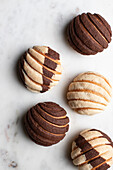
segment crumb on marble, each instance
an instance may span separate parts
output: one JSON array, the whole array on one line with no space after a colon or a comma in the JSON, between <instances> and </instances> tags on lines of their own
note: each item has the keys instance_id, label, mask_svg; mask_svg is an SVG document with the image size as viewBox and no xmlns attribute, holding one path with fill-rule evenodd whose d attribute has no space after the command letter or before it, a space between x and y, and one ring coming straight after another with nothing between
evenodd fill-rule
<instances>
[{"instance_id":1,"label":"crumb on marble","mask_svg":"<svg viewBox=\"0 0 113 170\"><path fill-rule=\"evenodd\" d=\"M12 161L9 165L9 167L16 168L18 166L16 162L14 161Z\"/></svg>"}]
</instances>

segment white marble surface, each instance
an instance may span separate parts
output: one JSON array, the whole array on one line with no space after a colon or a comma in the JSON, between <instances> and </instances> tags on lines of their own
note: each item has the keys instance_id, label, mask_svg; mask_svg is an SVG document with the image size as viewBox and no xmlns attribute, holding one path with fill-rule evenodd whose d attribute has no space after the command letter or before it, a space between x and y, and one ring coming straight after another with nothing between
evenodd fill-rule
<instances>
[{"instance_id":1,"label":"white marble surface","mask_svg":"<svg viewBox=\"0 0 113 170\"><path fill-rule=\"evenodd\" d=\"M0 170L9 170L13 169L12 160L16 170L63 170L61 169L70 170L78 169L73 166L70 156L71 141L80 130L87 128L97 128L107 133L113 140L113 98L106 111L91 117L79 115L72 111L68 106L65 98L68 85L77 74L84 71L96 71L106 76L110 81L113 86L113 40L110 44L108 49L94 57L85 58L73 50L68 44L64 36L65 28L69 21L76 15L83 12L99 13L107 19L113 30L113 4L112 0L68 0L15 0L0 0ZM34 45L47 45L59 52L61 55L62 64L64 69L62 78L58 85L50 91L43 94L35 94L30 92L22 86L17 77L17 62L21 54L28 48ZM25 135L22 125L22 118L25 113L31 106L44 101L54 101L58 103L66 109L70 120L70 129L65 138L65 139L58 144L48 148L42 147L35 144Z\"/></svg>"}]
</instances>

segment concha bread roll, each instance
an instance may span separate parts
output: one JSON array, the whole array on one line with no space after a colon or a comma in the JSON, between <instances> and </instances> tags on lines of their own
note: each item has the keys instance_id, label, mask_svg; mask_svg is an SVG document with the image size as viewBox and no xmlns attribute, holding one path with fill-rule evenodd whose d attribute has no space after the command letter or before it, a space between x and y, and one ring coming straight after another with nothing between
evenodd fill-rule
<instances>
[{"instance_id":1,"label":"concha bread roll","mask_svg":"<svg viewBox=\"0 0 113 170\"><path fill-rule=\"evenodd\" d=\"M73 19L68 26L67 32L67 36L69 43L73 49L80 53L84 55L94 55L98 53L99 52L101 52L108 47L108 45L111 41L112 33L111 28L107 21L100 15L95 13L96 14L92 14L88 12L89 13L82 13L82 14L77 16L74 18Z\"/></svg>"},{"instance_id":2,"label":"concha bread roll","mask_svg":"<svg viewBox=\"0 0 113 170\"><path fill-rule=\"evenodd\" d=\"M57 104L52 102L42 102L44 103L39 103L31 108L27 113L25 116L24 122L25 128L30 138L37 144L45 146L50 146L59 142L64 138L69 127L69 118L66 116L67 112L61 107Z\"/></svg>"},{"instance_id":3,"label":"concha bread roll","mask_svg":"<svg viewBox=\"0 0 113 170\"><path fill-rule=\"evenodd\" d=\"M111 167L111 166L113 163L113 143L109 137L104 133L99 130L95 129L87 129L89 130L82 131L76 138L73 142L72 144L72 148L71 157L73 160L74 165L78 166L79 170L106 170Z\"/></svg>"},{"instance_id":4,"label":"concha bread roll","mask_svg":"<svg viewBox=\"0 0 113 170\"><path fill-rule=\"evenodd\" d=\"M78 75L69 86L67 94L68 103L71 108L75 111L81 114L92 115L100 112L104 110L110 101L111 99L112 92L112 88L108 80L103 76L97 73L93 72L86 72Z\"/></svg>"},{"instance_id":5,"label":"concha bread roll","mask_svg":"<svg viewBox=\"0 0 113 170\"><path fill-rule=\"evenodd\" d=\"M22 56L19 62L19 70L20 76L25 86L31 91L36 92L40 92L42 93L50 89L58 83L61 77L62 69L60 59L60 55L56 52L50 48L45 46L34 46L33 48L29 48L27 52Z\"/></svg>"}]
</instances>

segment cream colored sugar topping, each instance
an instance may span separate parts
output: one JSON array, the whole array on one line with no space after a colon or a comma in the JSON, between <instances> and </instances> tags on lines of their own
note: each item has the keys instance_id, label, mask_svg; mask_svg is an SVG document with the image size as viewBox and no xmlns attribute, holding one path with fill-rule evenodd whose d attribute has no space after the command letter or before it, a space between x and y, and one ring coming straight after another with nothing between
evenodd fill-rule
<instances>
[{"instance_id":1,"label":"cream colored sugar topping","mask_svg":"<svg viewBox=\"0 0 113 170\"><path fill-rule=\"evenodd\" d=\"M54 56L50 56L52 55L52 50L51 48L51 53L48 55L47 55L49 51L48 52L49 47L44 47L46 46L41 47L37 46L32 47L34 48L29 48L25 55L24 56L21 62L22 63L23 63L21 70L22 68L21 74L23 75L24 79L25 80L23 80L27 88L33 92L38 92L42 91L43 92L48 90L57 84L61 78L62 69L60 61L58 54L54 50ZM57 59L59 60L55 60L55 56Z\"/></svg>"},{"instance_id":2,"label":"cream colored sugar topping","mask_svg":"<svg viewBox=\"0 0 113 170\"><path fill-rule=\"evenodd\" d=\"M113 163L113 143L109 137L107 135L100 131L95 129L88 129L86 130L81 132L72 143L72 148L71 157L73 161L74 165L78 166L80 170L93 170L100 167L100 169L108 169Z\"/></svg>"},{"instance_id":3,"label":"cream colored sugar topping","mask_svg":"<svg viewBox=\"0 0 113 170\"><path fill-rule=\"evenodd\" d=\"M109 156L107 159L111 158L113 154L113 151L112 146L108 145L103 145L95 147L95 152L96 150L99 154L100 155L98 156L103 155L107 152L108 152L108 156ZM75 156L73 153L72 155L72 159L75 159L73 161L75 165L80 165L89 161L91 160L87 160L87 156L86 158L85 154L79 155L81 156L76 157L76 153ZM112 149L112 153L111 151ZM96 156L95 157L96 159Z\"/></svg>"},{"instance_id":4,"label":"cream colored sugar topping","mask_svg":"<svg viewBox=\"0 0 113 170\"><path fill-rule=\"evenodd\" d=\"M32 67L29 66L25 60L24 61L24 69L27 74L30 78L33 78L31 79L38 83L43 84L43 81L42 76L39 72L35 71Z\"/></svg>"},{"instance_id":5,"label":"cream colored sugar topping","mask_svg":"<svg viewBox=\"0 0 113 170\"><path fill-rule=\"evenodd\" d=\"M32 49L39 54L40 54L41 57L41 53L48 58L50 57L46 56L46 55L49 51L49 47L45 46L34 46ZM60 65L61 65L61 61L59 59L55 59L51 58L51 60Z\"/></svg>"},{"instance_id":6,"label":"cream colored sugar topping","mask_svg":"<svg viewBox=\"0 0 113 170\"><path fill-rule=\"evenodd\" d=\"M78 75L69 86L68 92L67 93L67 97L69 105L71 108L81 114L93 115L94 114L100 112L105 109L105 108L111 100L112 88L109 82L106 78L101 75L97 73L91 72L87 72Z\"/></svg>"},{"instance_id":7,"label":"cream colored sugar topping","mask_svg":"<svg viewBox=\"0 0 113 170\"><path fill-rule=\"evenodd\" d=\"M90 165L92 164L84 164L80 166L79 165L79 170L96 170L96 168L92 168L94 167ZM101 166L105 164L106 163L109 167L113 164L113 160L111 158L109 161L108 159L105 163L104 162ZM98 166L97 168L99 168ZM104 169L103 168L103 170L104 170Z\"/></svg>"},{"instance_id":8,"label":"cream colored sugar topping","mask_svg":"<svg viewBox=\"0 0 113 170\"><path fill-rule=\"evenodd\" d=\"M106 89L107 92L108 90L108 92L111 96L111 88L112 88L109 81L103 76L98 73L92 72L89 71L89 72L82 73L75 78L74 81L74 82L77 81L81 80L83 81L90 80L88 81L96 83Z\"/></svg>"},{"instance_id":9,"label":"cream colored sugar topping","mask_svg":"<svg viewBox=\"0 0 113 170\"><path fill-rule=\"evenodd\" d=\"M39 51L36 51L32 48L31 48L28 50L29 54L33 57L31 58L35 57L33 58L37 60L35 61L39 61L42 65L44 63L45 57L45 56L39 53L37 52Z\"/></svg>"},{"instance_id":10,"label":"cream colored sugar topping","mask_svg":"<svg viewBox=\"0 0 113 170\"><path fill-rule=\"evenodd\" d=\"M95 148L100 145L109 144L111 143L105 138L97 138L95 139L94 139L88 142L91 146ZM81 149L77 147L77 148L73 150L75 151L72 151L71 156L73 160L75 156L76 157L81 154L83 153ZM87 149L86 151L88 151Z\"/></svg>"},{"instance_id":11,"label":"cream colored sugar topping","mask_svg":"<svg viewBox=\"0 0 113 170\"><path fill-rule=\"evenodd\" d=\"M24 79L25 79L25 83L28 89L30 89L32 91L34 90L34 91L40 92L42 90L42 86L41 85L36 83L30 79L23 71ZM32 90L31 89L32 89Z\"/></svg>"},{"instance_id":12,"label":"cream colored sugar topping","mask_svg":"<svg viewBox=\"0 0 113 170\"><path fill-rule=\"evenodd\" d=\"M44 52L41 51L39 52L35 50L38 50L37 46L34 46L33 48L29 48L28 52L29 52L28 55L31 55L33 59L34 58L36 61L39 62L39 64L44 64L44 61L45 61L45 57L49 58L50 59L48 56L42 55L45 54ZM61 66L61 63L60 60L58 60L59 62L56 62L56 60L53 59L50 60L54 61L55 63L57 63L57 67L55 68L55 71L56 71L61 74L62 71L62 66ZM53 71L52 69L51 71ZM41 53L40 52L41 52ZM41 54L42 53L42 54Z\"/></svg>"},{"instance_id":13,"label":"cream colored sugar topping","mask_svg":"<svg viewBox=\"0 0 113 170\"><path fill-rule=\"evenodd\" d=\"M48 47L46 46L34 46L33 48L37 50L38 51L39 51L44 54L48 53Z\"/></svg>"},{"instance_id":14,"label":"cream colored sugar topping","mask_svg":"<svg viewBox=\"0 0 113 170\"><path fill-rule=\"evenodd\" d=\"M41 74L33 69L31 69L33 68L29 66L26 62L25 60L24 63L24 69L27 74L26 77L28 74L29 79L30 77L31 83L33 79L34 82L32 83L30 84L34 84L35 83L37 86L36 82L37 83L41 85L43 85L43 81L42 74ZM58 82L59 81L55 81L53 80L50 84L50 86L55 86ZM30 86L34 89L34 85ZM28 83L26 82L27 80L26 78L25 82Z\"/></svg>"}]
</instances>

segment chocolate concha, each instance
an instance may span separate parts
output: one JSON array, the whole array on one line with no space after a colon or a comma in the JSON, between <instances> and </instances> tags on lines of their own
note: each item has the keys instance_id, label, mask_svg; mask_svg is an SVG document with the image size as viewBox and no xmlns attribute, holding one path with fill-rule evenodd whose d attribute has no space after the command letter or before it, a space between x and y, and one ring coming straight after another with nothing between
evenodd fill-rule
<instances>
[{"instance_id":1,"label":"chocolate concha","mask_svg":"<svg viewBox=\"0 0 113 170\"><path fill-rule=\"evenodd\" d=\"M100 112L104 110L110 101L111 100L112 92L112 88L108 80L103 76L98 73L92 72L84 72L86 73L82 73L75 77L75 78L69 86L67 94L68 103L69 105L72 109L80 114L92 115Z\"/></svg>"},{"instance_id":2,"label":"chocolate concha","mask_svg":"<svg viewBox=\"0 0 113 170\"><path fill-rule=\"evenodd\" d=\"M75 140L72 144L72 148L71 157L73 160L74 165L78 166L79 168L79 170L107 170L113 163L113 158L112 160L113 154L113 143L109 137L104 133L99 130L93 129L87 129L89 130L82 131Z\"/></svg>"},{"instance_id":3,"label":"chocolate concha","mask_svg":"<svg viewBox=\"0 0 113 170\"><path fill-rule=\"evenodd\" d=\"M62 140L65 136L65 134L68 130L69 126L69 118L65 115L67 114L65 110L57 104L52 102L45 102L43 103L39 103L30 109L27 113L24 120L25 128L28 134L33 141L38 144L45 146L49 146L57 143Z\"/></svg>"},{"instance_id":4,"label":"chocolate concha","mask_svg":"<svg viewBox=\"0 0 113 170\"><path fill-rule=\"evenodd\" d=\"M111 39L112 33L110 25L108 23L101 15L97 14L85 13L81 13L83 14L79 15L73 19L69 25L67 30L67 34L68 40L72 48L78 52L84 55L94 55L98 53L99 52L101 52L108 47L108 45L111 41Z\"/></svg>"},{"instance_id":5,"label":"chocolate concha","mask_svg":"<svg viewBox=\"0 0 113 170\"><path fill-rule=\"evenodd\" d=\"M62 69L60 59L60 55L56 52L50 48L45 46L34 46L33 48L29 48L27 52L22 56L19 62L19 70L20 76L24 84L30 91L35 92L44 92L50 89L58 83L61 77Z\"/></svg>"}]
</instances>

